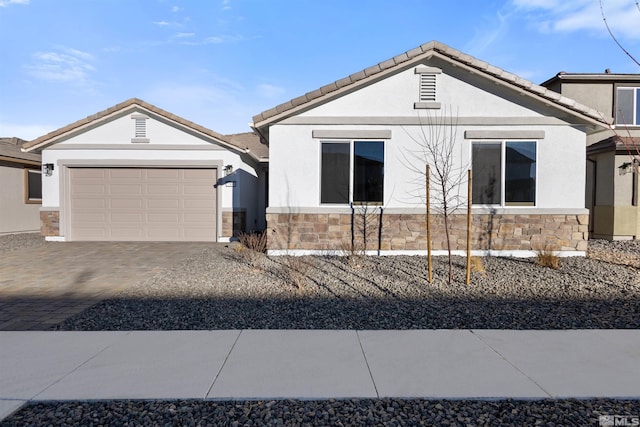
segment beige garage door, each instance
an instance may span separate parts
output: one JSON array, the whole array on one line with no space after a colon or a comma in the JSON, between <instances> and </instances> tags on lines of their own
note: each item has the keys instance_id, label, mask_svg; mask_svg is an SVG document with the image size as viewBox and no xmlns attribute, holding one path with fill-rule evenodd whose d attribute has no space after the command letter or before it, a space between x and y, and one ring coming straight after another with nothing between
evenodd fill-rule
<instances>
[{"instance_id":1,"label":"beige garage door","mask_svg":"<svg viewBox=\"0 0 640 427\"><path fill-rule=\"evenodd\" d=\"M69 212L70 240L101 241L216 241L216 190L214 186L217 176L217 169L127 168L70 168L70 207Z\"/></svg>"}]
</instances>

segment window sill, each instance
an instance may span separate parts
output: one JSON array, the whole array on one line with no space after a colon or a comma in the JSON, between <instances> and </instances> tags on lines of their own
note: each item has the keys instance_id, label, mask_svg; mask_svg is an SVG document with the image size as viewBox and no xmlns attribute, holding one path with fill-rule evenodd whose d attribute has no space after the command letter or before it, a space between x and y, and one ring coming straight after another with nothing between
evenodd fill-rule
<instances>
[{"instance_id":1,"label":"window sill","mask_svg":"<svg viewBox=\"0 0 640 427\"><path fill-rule=\"evenodd\" d=\"M441 107L441 103L439 102L415 102L414 105L414 109L440 109Z\"/></svg>"}]
</instances>

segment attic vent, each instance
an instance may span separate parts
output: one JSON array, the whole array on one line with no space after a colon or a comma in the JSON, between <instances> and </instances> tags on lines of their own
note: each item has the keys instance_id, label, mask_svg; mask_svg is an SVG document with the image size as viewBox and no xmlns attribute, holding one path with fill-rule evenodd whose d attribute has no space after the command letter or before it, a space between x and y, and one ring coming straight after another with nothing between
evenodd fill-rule
<instances>
[{"instance_id":1,"label":"attic vent","mask_svg":"<svg viewBox=\"0 0 640 427\"><path fill-rule=\"evenodd\" d=\"M442 73L442 70L438 68L421 65L414 69L415 74L419 74L419 91L418 102L414 102L414 109L437 109L441 108L441 102L436 102L437 90L437 75Z\"/></svg>"},{"instance_id":2,"label":"attic vent","mask_svg":"<svg viewBox=\"0 0 640 427\"><path fill-rule=\"evenodd\" d=\"M420 85L419 102L436 102L436 74L420 74Z\"/></svg>"},{"instance_id":3,"label":"attic vent","mask_svg":"<svg viewBox=\"0 0 640 427\"><path fill-rule=\"evenodd\" d=\"M134 136L131 140L131 142L138 143L145 142L149 142L149 138L147 136L147 130L146 125L148 118L148 116L141 114L132 114L131 117L134 121L135 125L134 130Z\"/></svg>"},{"instance_id":4,"label":"attic vent","mask_svg":"<svg viewBox=\"0 0 640 427\"><path fill-rule=\"evenodd\" d=\"M144 119L135 119L135 137L138 138L146 138L146 120Z\"/></svg>"}]
</instances>

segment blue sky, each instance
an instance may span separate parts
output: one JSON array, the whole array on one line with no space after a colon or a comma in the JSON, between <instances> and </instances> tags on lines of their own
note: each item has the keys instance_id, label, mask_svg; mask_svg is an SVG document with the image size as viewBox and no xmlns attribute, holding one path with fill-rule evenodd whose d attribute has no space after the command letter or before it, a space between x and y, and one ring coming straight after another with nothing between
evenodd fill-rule
<instances>
[{"instance_id":1,"label":"blue sky","mask_svg":"<svg viewBox=\"0 0 640 427\"><path fill-rule=\"evenodd\" d=\"M540 84L560 71L575 72L603 72L606 67L617 73L640 73L640 69L612 42L603 23L598 0L210 0L0 0L0 43L3 63L0 67L0 135L31 139L136 96L161 108L222 133L246 132L253 115L434 39ZM640 58L640 11L634 0L602 0L607 19L622 44Z\"/></svg>"}]
</instances>

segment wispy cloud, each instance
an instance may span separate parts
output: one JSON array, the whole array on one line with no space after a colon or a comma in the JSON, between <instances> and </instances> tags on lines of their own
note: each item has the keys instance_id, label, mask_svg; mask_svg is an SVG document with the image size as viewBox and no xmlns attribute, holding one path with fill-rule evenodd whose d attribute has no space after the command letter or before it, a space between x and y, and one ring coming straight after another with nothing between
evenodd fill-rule
<instances>
[{"instance_id":1,"label":"wispy cloud","mask_svg":"<svg viewBox=\"0 0 640 427\"><path fill-rule=\"evenodd\" d=\"M466 46L464 49L475 55L480 55L507 33L509 21L509 14L499 11L495 15L485 19L486 23L481 23L479 28L476 28L475 35L471 41Z\"/></svg>"},{"instance_id":2,"label":"wispy cloud","mask_svg":"<svg viewBox=\"0 0 640 427\"><path fill-rule=\"evenodd\" d=\"M30 0L0 0L0 7L6 7L10 5L15 4L28 5L30 2Z\"/></svg>"},{"instance_id":3,"label":"wispy cloud","mask_svg":"<svg viewBox=\"0 0 640 427\"><path fill-rule=\"evenodd\" d=\"M23 66L31 76L42 80L56 82L61 82L84 83L88 81L90 74L94 72L96 67L91 63L95 62L95 58L92 54L72 48L61 47L55 51L41 52L37 52L32 55L35 62Z\"/></svg>"},{"instance_id":4,"label":"wispy cloud","mask_svg":"<svg viewBox=\"0 0 640 427\"><path fill-rule=\"evenodd\" d=\"M176 13L183 10L184 9L178 6L173 6L171 10L172 13Z\"/></svg>"},{"instance_id":5,"label":"wispy cloud","mask_svg":"<svg viewBox=\"0 0 640 427\"><path fill-rule=\"evenodd\" d=\"M526 14L528 19L539 31L547 33L562 32L593 31L606 34L606 29L603 19L599 1L595 0L511 0L515 10ZM603 10L608 23L614 33L623 37L634 38L640 37L640 11L634 0L602 0Z\"/></svg>"},{"instance_id":6,"label":"wispy cloud","mask_svg":"<svg viewBox=\"0 0 640 427\"><path fill-rule=\"evenodd\" d=\"M259 84L256 89L258 94L263 97L268 98L277 98L281 95L285 93L285 89L279 86L268 84Z\"/></svg>"},{"instance_id":7,"label":"wispy cloud","mask_svg":"<svg viewBox=\"0 0 640 427\"><path fill-rule=\"evenodd\" d=\"M231 4L231 0L222 0L222 10L230 10L232 9Z\"/></svg>"},{"instance_id":8,"label":"wispy cloud","mask_svg":"<svg viewBox=\"0 0 640 427\"><path fill-rule=\"evenodd\" d=\"M184 32L182 33L178 33L173 36L175 38L188 38L193 37L197 34L192 32L188 33L184 33Z\"/></svg>"}]
</instances>

